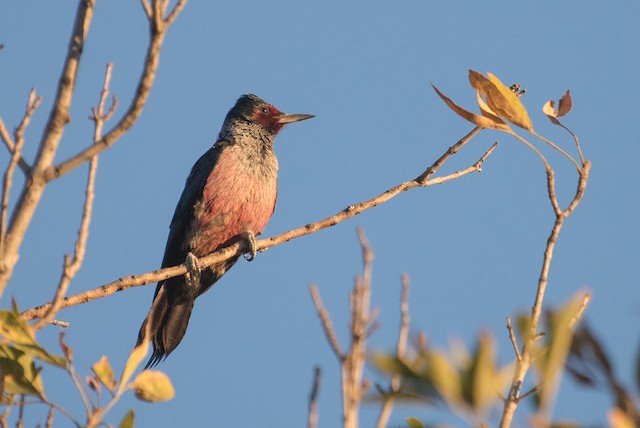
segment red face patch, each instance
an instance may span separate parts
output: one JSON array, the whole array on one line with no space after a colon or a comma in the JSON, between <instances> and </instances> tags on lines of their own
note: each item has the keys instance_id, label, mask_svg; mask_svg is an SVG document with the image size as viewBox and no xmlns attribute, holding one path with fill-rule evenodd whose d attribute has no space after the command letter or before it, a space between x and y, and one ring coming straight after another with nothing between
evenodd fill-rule
<instances>
[{"instance_id":1,"label":"red face patch","mask_svg":"<svg viewBox=\"0 0 640 428\"><path fill-rule=\"evenodd\" d=\"M279 117L283 114L275 106L268 104L264 104L257 107L254 112L254 121L262 126L266 129L275 134L277 134L281 129L285 125L279 122Z\"/></svg>"}]
</instances>

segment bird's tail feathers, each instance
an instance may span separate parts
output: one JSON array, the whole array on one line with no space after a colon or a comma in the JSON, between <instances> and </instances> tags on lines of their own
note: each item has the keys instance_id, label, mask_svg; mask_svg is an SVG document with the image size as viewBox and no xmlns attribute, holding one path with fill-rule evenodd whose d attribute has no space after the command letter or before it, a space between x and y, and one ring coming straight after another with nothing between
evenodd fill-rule
<instances>
[{"instance_id":1,"label":"bird's tail feathers","mask_svg":"<svg viewBox=\"0 0 640 428\"><path fill-rule=\"evenodd\" d=\"M146 365L145 369L152 367L162 361L178 346L185 334L195 301L195 293L189 292L183 293L171 293L167 290L176 291L177 285L165 283L159 285L158 290L150 311L142 325L139 333L137 345L141 344L148 333L153 344L153 353Z\"/></svg>"}]
</instances>

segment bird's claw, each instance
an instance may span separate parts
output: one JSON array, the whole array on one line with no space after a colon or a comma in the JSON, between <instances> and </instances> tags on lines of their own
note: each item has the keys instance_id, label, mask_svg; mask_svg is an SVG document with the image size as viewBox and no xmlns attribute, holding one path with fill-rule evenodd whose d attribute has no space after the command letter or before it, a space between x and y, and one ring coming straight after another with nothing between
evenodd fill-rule
<instances>
[{"instance_id":1,"label":"bird's claw","mask_svg":"<svg viewBox=\"0 0 640 428\"><path fill-rule=\"evenodd\" d=\"M248 261L253 261L257 253L256 240L256 235L250 230L248 230L243 233L243 237L246 241L249 247L249 251L242 256Z\"/></svg>"},{"instance_id":2,"label":"bird's claw","mask_svg":"<svg viewBox=\"0 0 640 428\"><path fill-rule=\"evenodd\" d=\"M198 260L193 253L189 252L186 257L185 262L186 267L187 271L185 275L187 284L191 287L197 288L200 282L201 274L201 268Z\"/></svg>"}]
</instances>

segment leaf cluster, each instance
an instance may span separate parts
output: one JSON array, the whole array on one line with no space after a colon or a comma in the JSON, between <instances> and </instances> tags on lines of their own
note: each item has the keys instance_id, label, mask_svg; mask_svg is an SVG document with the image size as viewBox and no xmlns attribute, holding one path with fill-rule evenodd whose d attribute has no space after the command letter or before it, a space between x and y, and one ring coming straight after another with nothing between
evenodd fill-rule
<instances>
[{"instance_id":1,"label":"leaf cluster","mask_svg":"<svg viewBox=\"0 0 640 428\"><path fill-rule=\"evenodd\" d=\"M43 404L59 410L77 426L83 426L68 412L46 396L44 382L41 373L45 365L59 368L66 371L75 385L87 411L85 427L95 427L102 423L104 417L125 391L132 390L138 399L148 402L160 402L170 400L174 395L174 389L168 377L162 372L149 370L142 372L130 382L134 373L147 353L148 343L144 343L134 349L127 362L119 381L115 376L107 357L104 356L92 366L92 374L86 377L84 384L76 373L73 363L73 350L64 341L64 332L61 332L59 342L63 355L57 355L49 352L37 342L34 328L21 318L15 301L11 310L0 311L0 405L5 406L5 410L0 419L3 422L12 407L17 406L24 412L25 397L35 398L32 404ZM122 428L134 427L134 413L131 409L118 426ZM109 401L103 406L101 402L103 387L109 394ZM94 397L90 396L89 391L93 392Z\"/></svg>"}]
</instances>

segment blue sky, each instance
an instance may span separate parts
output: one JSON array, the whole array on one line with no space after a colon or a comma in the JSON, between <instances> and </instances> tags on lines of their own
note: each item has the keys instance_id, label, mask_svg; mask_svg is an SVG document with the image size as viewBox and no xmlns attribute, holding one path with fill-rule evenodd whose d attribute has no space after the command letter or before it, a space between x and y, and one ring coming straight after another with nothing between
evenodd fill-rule
<instances>
[{"instance_id":1,"label":"blue sky","mask_svg":"<svg viewBox=\"0 0 640 428\"><path fill-rule=\"evenodd\" d=\"M100 158L94 212L86 262L71 287L73 293L159 267L172 213L192 163L214 142L225 114L242 93L255 93L286 112L315 114L317 118L287 127L275 141L281 167L278 207L263 235L269 236L318 220L418 175L472 127L449 110L430 88L430 81L460 104L474 109L476 96L468 85L467 70L490 71L507 83L518 82L529 91L523 99L538 132L571 151L573 142L541 114L541 105L571 89L575 107L564 122L580 136L585 157L594 163L585 199L565 226L556 249L546 303L555 307L585 288L594 294L586 316L613 356L621 377L631 377L640 332L638 167L640 36L640 4L634 1L497 2L411 2L356 1L350 2L258 1L189 2L167 36L155 85L144 113L133 129ZM128 408L135 407L139 426L303 426L314 365L324 370L319 402L320 426L337 426L340 420L339 371L316 316L306 286L317 284L344 347L347 339L348 292L362 265L354 227L363 226L375 253L372 305L379 308L381 327L370 341L370 349L387 350L395 345L401 272L410 274L412 332L425 331L431 344L445 348L456 337L471 346L480 332L492 331L503 363L514 358L503 320L531 306L545 242L554 218L546 196L544 169L532 152L506 135L486 130L441 169L443 174L470 166L495 140L502 145L484 164L484 172L428 189L415 189L338 226L268 250L250 264L242 261L197 303L185 341L161 367L171 378L178 394L171 402L149 405L124 398L108 419L116 423ZM32 158L51 104L73 21L75 2L3 2L0 12L0 115L10 128L19 122L31 86L45 98L27 132L26 158ZM90 144L92 124L86 119L99 94L106 62L114 63L111 91L120 99L119 115L130 100L139 75L147 39L147 24L138 2L98 2L82 62L69 124L57 160L66 158ZM46 192L24 244L19 264L1 306L13 295L23 309L48 301L60 272L63 254L71 251L79 221L85 172L82 168L53 183ZM71 323L66 336L81 374L105 353L119 370L129 353L153 295L152 284L63 311L58 317ZM603 423L611 403L605 395L582 390L564 378L555 416L585 423ZM70 382L53 370L44 382L50 396L81 415L81 402L69 396ZM576 183L575 173L563 159L545 150L556 169L560 197L567 202ZM392 426L401 425L408 414L430 422L450 420L443 412L403 406L392 416ZM371 426L377 413L376 405L364 405L361 426ZM55 347L59 330L51 327L39 334L43 342ZM522 404L515 420L524 425L531 407ZM43 421L34 411L30 425Z\"/></svg>"}]
</instances>

